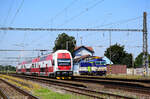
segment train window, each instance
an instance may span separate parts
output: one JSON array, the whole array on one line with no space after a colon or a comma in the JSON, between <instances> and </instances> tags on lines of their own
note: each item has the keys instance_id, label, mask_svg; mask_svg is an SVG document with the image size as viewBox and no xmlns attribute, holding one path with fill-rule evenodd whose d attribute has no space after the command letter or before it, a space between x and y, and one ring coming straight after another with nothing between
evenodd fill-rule
<instances>
[{"instance_id":1,"label":"train window","mask_svg":"<svg viewBox=\"0 0 150 99\"><path fill-rule=\"evenodd\" d=\"M44 72L45 68L40 68L40 72Z\"/></svg>"},{"instance_id":2,"label":"train window","mask_svg":"<svg viewBox=\"0 0 150 99\"><path fill-rule=\"evenodd\" d=\"M105 65L106 64L105 61L101 61L101 65Z\"/></svg>"},{"instance_id":3,"label":"train window","mask_svg":"<svg viewBox=\"0 0 150 99\"><path fill-rule=\"evenodd\" d=\"M34 64L32 64L32 68L34 68Z\"/></svg>"},{"instance_id":4,"label":"train window","mask_svg":"<svg viewBox=\"0 0 150 99\"><path fill-rule=\"evenodd\" d=\"M96 65L100 65L100 61L96 61L96 63L95 61Z\"/></svg>"},{"instance_id":5,"label":"train window","mask_svg":"<svg viewBox=\"0 0 150 99\"><path fill-rule=\"evenodd\" d=\"M56 65L55 64L55 61L53 59L52 66Z\"/></svg>"},{"instance_id":6,"label":"train window","mask_svg":"<svg viewBox=\"0 0 150 99\"><path fill-rule=\"evenodd\" d=\"M69 59L58 59L58 65L61 66L70 66L71 64L71 60Z\"/></svg>"}]
</instances>

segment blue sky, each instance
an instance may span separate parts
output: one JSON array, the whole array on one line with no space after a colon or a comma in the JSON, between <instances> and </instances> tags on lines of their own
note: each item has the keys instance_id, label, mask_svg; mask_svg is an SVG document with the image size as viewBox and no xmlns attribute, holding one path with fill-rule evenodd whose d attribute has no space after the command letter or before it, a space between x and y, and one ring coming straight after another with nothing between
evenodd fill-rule
<instances>
[{"instance_id":1,"label":"blue sky","mask_svg":"<svg viewBox=\"0 0 150 99\"><path fill-rule=\"evenodd\" d=\"M150 29L150 0L25 0L22 4L22 0L0 0L0 27L6 26L7 27L11 26L14 27L28 27L59 28L132 28L137 28L142 29L143 20L142 17L145 10L148 14L148 32ZM81 36L82 38L82 45L88 46L92 46L95 51L95 55L99 56L103 56L104 52L109 45L109 32L65 32L66 31L58 32L51 32L39 31L35 32L27 31L0 31L0 49L52 49L54 46L54 42L58 34L64 32L68 34L75 37L77 41L77 46L81 46ZM138 32L111 32L112 36L112 44L117 43L125 46L125 50L130 53L134 54L135 58L142 50L142 47L140 49L134 46L142 46L142 39L142 33ZM6 56L8 57L17 56L37 56L37 52L0 52L1 56L0 57L1 59ZM150 44L150 40L148 40L148 44ZM134 20L128 20L132 18ZM148 33L148 39L150 36ZM17 10L19 12L16 14ZM20 46L24 45L24 47ZM104 47L97 47L102 46ZM150 52L150 46L149 49Z\"/></svg>"}]
</instances>

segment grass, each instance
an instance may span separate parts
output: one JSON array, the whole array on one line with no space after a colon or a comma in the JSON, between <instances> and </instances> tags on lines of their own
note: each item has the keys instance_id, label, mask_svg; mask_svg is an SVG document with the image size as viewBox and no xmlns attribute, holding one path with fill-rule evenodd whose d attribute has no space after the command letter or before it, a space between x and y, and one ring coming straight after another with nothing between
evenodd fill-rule
<instances>
[{"instance_id":1,"label":"grass","mask_svg":"<svg viewBox=\"0 0 150 99\"><path fill-rule=\"evenodd\" d=\"M69 94L64 93L60 93L52 91L49 89L45 87L41 86L41 85L28 80L26 80L19 78L6 75L4 75L0 74L0 78L4 79L5 80L6 80L12 84L17 86L20 87L20 88L32 93L34 95L40 98L41 99L89 99L89 97L82 96L78 96L74 95L67 93Z\"/></svg>"},{"instance_id":2,"label":"grass","mask_svg":"<svg viewBox=\"0 0 150 99\"><path fill-rule=\"evenodd\" d=\"M55 92L52 91L46 88L40 88L42 89L38 89L34 91L34 95L38 96L40 99L79 99L74 96L70 94L62 94ZM81 97L80 99L82 99Z\"/></svg>"}]
</instances>

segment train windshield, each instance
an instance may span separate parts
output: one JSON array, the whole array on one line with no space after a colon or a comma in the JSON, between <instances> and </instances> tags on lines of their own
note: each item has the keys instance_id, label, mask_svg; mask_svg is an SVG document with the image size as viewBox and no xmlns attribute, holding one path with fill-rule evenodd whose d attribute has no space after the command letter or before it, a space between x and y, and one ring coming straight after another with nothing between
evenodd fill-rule
<instances>
[{"instance_id":1,"label":"train windshield","mask_svg":"<svg viewBox=\"0 0 150 99\"><path fill-rule=\"evenodd\" d=\"M106 65L106 62L105 61L101 61L101 65Z\"/></svg>"},{"instance_id":2,"label":"train windshield","mask_svg":"<svg viewBox=\"0 0 150 99\"><path fill-rule=\"evenodd\" d=\"M100 65L100 61L96 61L96 63L95 61L96 65Z\"/></svg>"},{"instance_id":3,"label":"train windshield","mask_svg":"<svg viewBox=\"0 0 150 99\"><path fill-rule=\"evenodd\" d=\"M107 63L104 61L96 61L96 63L95 61L96 65L105 65Z\"/></svg>"},{"instance_id":4,"label":"train windshield","mask_svg":"<svg viewBox=\"0 0 150 99\"><path fill-rule=\"evenodd\" d=\"M58 66L71 66L71 60L69 59L58 59Z\"/></svg>"}]
</instances>

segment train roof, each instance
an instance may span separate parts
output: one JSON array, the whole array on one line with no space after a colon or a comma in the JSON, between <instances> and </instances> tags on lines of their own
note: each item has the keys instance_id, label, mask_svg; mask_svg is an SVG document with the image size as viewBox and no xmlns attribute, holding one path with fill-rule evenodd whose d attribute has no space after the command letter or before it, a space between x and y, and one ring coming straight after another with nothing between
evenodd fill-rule
<instances>
[{"instance_id":1,"label":"train roof","mask_svg":"<svg viewBox=\"0 0 150 99\"><path fill-rule=\"evenodd\" d=\"M57 50L57 51L53 53L41 56L38 57L31 60L25 61L22 62L17 65L21 65L25 64L38 62L52 59L52 55L55 53L55 54L60 53L71 53L69 51L65 50Z\"/></svg>"}]
</instances>

